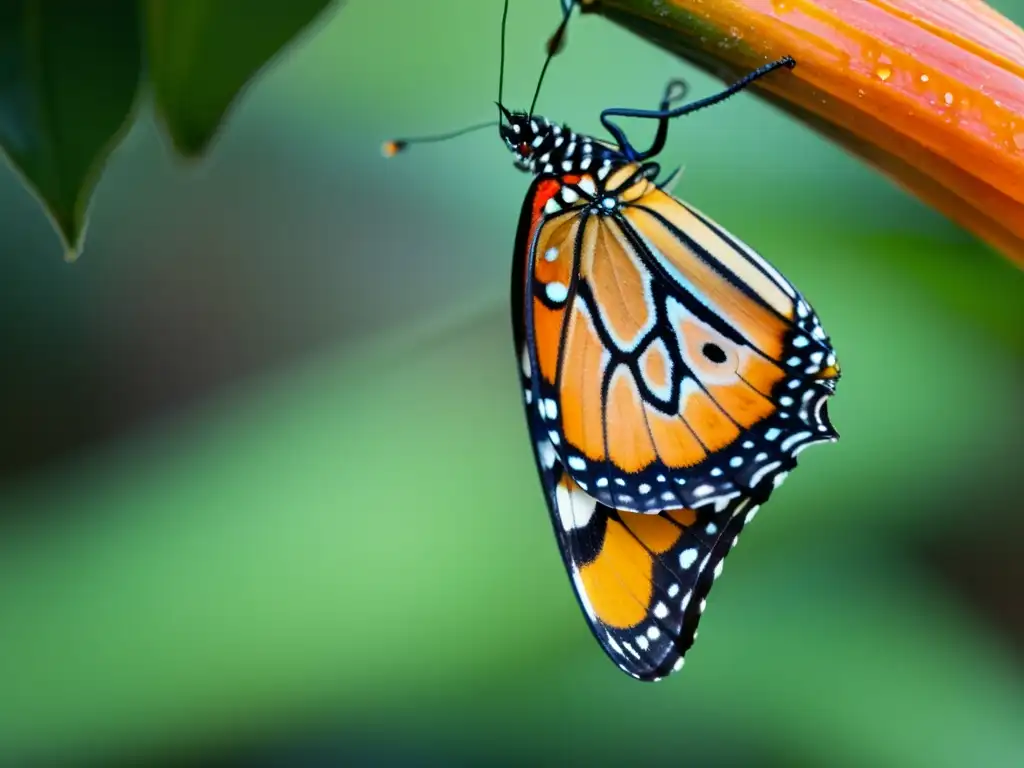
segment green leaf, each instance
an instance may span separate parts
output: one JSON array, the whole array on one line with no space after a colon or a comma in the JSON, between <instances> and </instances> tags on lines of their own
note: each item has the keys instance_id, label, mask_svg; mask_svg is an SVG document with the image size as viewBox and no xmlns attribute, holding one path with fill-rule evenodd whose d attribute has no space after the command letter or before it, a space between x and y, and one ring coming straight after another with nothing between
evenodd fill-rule
<instances>
[{"instance_id":1,"label":"green leaf","mask_svg":"<svg viewBox=\"0 0 1024 768\"><path fill-rule=\"evenodd\" d=\"M129 121L137 89L140 67L139 22L137 4L132 0L94 0L86 4L72 0L6 0L0 4L0 147L42 200L61 235L69 258L77 256L84 228L89 199L101 167Z\"/></svg>"},{"instance_id":2,"label":"green leaf","mask_svg":"<svg viewBox=\"0 0 1024 768\"><path fill-rule=\"evenodd\" d=\"M195 156L204 151L232 103L249 80L290 40L323 10L332 0L291 0L287 2L242 0L147 0L146 28L150 72L157 105L176 148L184 155Z\"/></svg>"}]
</instances>

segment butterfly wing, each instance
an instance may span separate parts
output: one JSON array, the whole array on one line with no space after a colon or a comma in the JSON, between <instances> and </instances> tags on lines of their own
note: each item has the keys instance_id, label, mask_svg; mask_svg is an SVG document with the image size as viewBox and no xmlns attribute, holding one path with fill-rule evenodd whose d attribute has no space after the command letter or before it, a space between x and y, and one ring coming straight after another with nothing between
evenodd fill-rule
<instances>
[{"instance_id":1,"label":"butterfly wing","mask_svg":"<svg viewBox=\"0 0 1024 768\"><path fill-rule=\"evenodd\" d=\"M524 204L518 232L512 284L513 330L520 363L530 439L563 560L594 636L619 668L642 680L656 680L680 668L693 641L709 590L743 527L795 463L798 451L814 442L836 439L824 407L839 375L833 352L816 316L796 290L756 254L698 212L656 188L635 165L612 171L606 165L591 176L543 177L534 182Z\"/></svg>"},{"instance_id":2,"label":"butterfly wing","mask_svg":"<svg viewBox=\"0 0 1024 768\"><path fill-rule=\"evenodd\" d=\"M815 313L795 288L755 253L698 212L653 185L636 165L622 167L604 176L547 178L535 183L521 222L513 300L527 366L531 366L530 395L561 463L582 489L610 507L643 512L708 505L720 507L748 494L760 502L796 463L796 455L810 444L837 438L828 420L825 400L833 393L839 366Z\"/></svg>"},{"instance_id":3,"label":"butterfly wing","mask_svg":"<svg viewBox=\"0 0 1024 768\"><path fill-rule=\"evenodd\" d=\"M596 501L582 490L545 449L542 436L537 456L556 535L576 595L593 633L611 660L627 673L640 680L655 681L682 668L685 654L692 645L710 588L721 571L725 557L738 540L740 530L757 509L749 497L731 502L721 513L713 510L672 509L655 515L616 510Z\"/></svg>"}]
</instances>

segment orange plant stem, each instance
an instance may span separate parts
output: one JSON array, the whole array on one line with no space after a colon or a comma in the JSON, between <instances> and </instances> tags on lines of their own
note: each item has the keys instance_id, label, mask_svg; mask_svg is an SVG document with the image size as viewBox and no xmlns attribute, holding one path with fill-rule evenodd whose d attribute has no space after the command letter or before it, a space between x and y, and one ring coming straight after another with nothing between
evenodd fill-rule
<instances>
[{"instance_id":1,"label":"orange plant stem","mask_svg":"<svg viewBox=\"0 0 1024 768\"><path fill-rule=\"evenodd\" d=\"M761 94L883 171L889 177L1024 266L1024 31L978 0L586 0L583 10L599 13L728 80L769 60L791 54L799 66L785 77L767 78L758 84Z\"/></svg>"}]
</instances>

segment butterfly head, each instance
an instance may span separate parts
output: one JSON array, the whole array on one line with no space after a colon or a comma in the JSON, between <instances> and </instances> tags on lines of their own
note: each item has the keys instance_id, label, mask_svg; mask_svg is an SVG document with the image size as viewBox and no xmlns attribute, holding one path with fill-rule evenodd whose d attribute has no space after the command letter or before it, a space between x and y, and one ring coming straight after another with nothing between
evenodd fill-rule
<instances>
[{"instance_id":1,"label":"butterfly head","mask_svg":"<svg viewBox=\"0 0 1024 768\"><path fill-rule=\"evenodd\" d=\"M555 148L557 138L568 131L560 126L551 123L545 118L538 116L532 116L525 112L511 112L501 106L501 111L504 118L499 126L500 135L508 148L514 155L516 168L529 172L541 172L545 163L540 160Z\"/></svg>"}]
</instances>

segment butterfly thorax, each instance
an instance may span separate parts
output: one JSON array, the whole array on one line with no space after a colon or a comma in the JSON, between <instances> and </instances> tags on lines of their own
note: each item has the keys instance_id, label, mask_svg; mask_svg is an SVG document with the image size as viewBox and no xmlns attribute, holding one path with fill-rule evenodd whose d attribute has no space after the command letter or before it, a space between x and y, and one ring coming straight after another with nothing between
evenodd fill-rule
<instances>
[{"instance_id":1,"label":"butterfly thorax","mask_svg":"<svg viewBox=\"0 0 1024 768\"><path fill-rule=\"evenodd\" d=\"M568 126L556 124L541 116L531 116L523 112L511 113L505 112L506 121L500 127L500 134L510 151L514 154L517 168L537 175L554 174L580 174L625 161L618 149L587 135L574 132Z\"/></svg>"}]
</instances>

